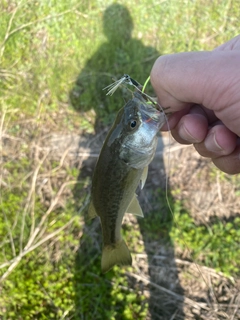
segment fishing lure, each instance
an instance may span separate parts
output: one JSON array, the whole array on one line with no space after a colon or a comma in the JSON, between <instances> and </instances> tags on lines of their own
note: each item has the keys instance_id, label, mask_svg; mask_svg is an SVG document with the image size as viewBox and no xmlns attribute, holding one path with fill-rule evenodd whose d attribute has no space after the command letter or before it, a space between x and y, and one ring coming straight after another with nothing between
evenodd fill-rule
<instances>
[{"instance_id":1,"label":"fishing lure","mask_svg":"<svg viewBox=\"0 0 240 320\"><path fill-rule=\"evenodd\" d=\"M135 87L136 90L140 92L142 96L146 99L147 103L152 104L154 105L156 109L162 112L167 109L161 107L158 102L144 92L147 84L149 82L150 78L150 76L148 77L143 86L138 82L132 78L127 74L124 74L120 79L116 81L101 90L106 90L108 91L106 95L113 95L118 88L122 85L124 84L128 84Z\"/></svg>"},{"instance_id":2,"label":"fishing lure","mask_svg":"<svg viewBox=\"0 0 240 320\"><path fill-rule=\"evenodd\" d=\"M104 88L102 89L108 91L106 95L113 95L118 88L120 86L125 83L131 85L135 87L136 89L141 90L141 85L135 80L131 78L128 74L124 74L120 79L116 81Z\"/></svg>"}]
</instances>

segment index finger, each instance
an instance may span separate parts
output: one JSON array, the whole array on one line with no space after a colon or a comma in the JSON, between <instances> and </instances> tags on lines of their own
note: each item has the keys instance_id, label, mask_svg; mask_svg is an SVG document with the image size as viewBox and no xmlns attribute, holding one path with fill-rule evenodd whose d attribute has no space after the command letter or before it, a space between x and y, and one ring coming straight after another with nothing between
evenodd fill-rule
<instances>
[{"instance_id":1,"label":"index finger","mask_svg":"<svg viewBox=\"0 0 240 320\"><path fill-rule=\"evenodd\" d=\"M164 107L170 107L172 111L178 111L194 103L199 104L203 104L204 97L203 94L206 78L201 76L212 52L186 52L182 53L162 56L157 59L151 71L151 83L158 97L160 104Z\"/></svg>"}]
</instances>

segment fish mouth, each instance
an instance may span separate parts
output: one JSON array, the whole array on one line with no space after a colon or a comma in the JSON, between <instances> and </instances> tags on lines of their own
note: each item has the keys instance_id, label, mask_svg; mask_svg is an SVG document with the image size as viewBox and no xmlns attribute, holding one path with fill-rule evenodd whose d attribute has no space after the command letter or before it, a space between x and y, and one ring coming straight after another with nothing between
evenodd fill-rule
<instances>
[{"instance_id":1,"label":"fish mouth","mask_svg":"<svg viewBox=\"0 0 240 320\"><path fill-rule=\"evenodd\" d=\"M140 108L140 112L142 117L142 121L145 123L150 123L148 124L153 125L159 128L162 126L165 121L165 116L163 112L161 112L155 108L150 104L146 103L141 103Z\"/></svg>"},{"instance_id":2,"label":"fish mouth","mask_svg":"<svg viewBox=\"0 0 240 320\"><path fill-rule=\"evenodd\" d=\"M135 92L134 95L135 99L137 99L137 105L138 111L141 115L142 122L144 123L148 123L151 125L158 126L156 127L161 127L164 122L165 122L166 118L164 112L159 111L150 100L148 101L145 100L147 99L144 99L143 95L138 92Z\"/></svg>"}]
</instances>

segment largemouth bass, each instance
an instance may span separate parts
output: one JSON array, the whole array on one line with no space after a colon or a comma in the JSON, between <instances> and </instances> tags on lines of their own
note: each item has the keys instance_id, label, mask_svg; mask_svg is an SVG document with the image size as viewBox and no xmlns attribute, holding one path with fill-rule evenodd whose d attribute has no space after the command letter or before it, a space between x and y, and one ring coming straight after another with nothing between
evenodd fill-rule
<instances>
[{"instance_id":1,"label":"largemouth bass","mask_svg":"<svg viewBox=\"0 0 240 320\"><path fill-rule=\"evenodd\" d=\"M99 216L101 221L103 240L103 248L101 264L101 268L104 273L110 270L115 264L128 265L132 265L132 259L128 248L121 236L121 225L125 213L132 213L143 217L142 211L137 199L135 192L139 184L143 188L147 177L148 167L154 156L157 144L157 134L162 125L165 123L166 116L161 112L148 103L140 92L135 92L134 95L119 112L112 127L109 132L101 150L93 175L91 195L91 200L89 208L89 215L91 218Z\"/></svg>"}]
</instances>

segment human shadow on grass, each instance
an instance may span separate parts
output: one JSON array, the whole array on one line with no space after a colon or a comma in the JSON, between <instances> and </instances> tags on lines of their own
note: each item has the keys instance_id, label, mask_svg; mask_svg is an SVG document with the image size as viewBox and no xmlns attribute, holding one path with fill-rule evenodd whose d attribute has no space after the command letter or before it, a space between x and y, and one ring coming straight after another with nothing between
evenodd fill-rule
<instances>
[{"instance_id":1,"label":"human shadow on grass","mask_svg":"<svg viewBox=\"0 0 240 320\"><path fill-rule=\"evenodd\" d=\"M82 115L89 110L93 108L96 114L95 131L98 132L102 127L103 123L106 124L112 123L116 113L119 110L125 99L129 99L129 94L125 87L121 87L111 96L106 96L107 91L102 89L113 83L113 79L118 80L126 73L143 85L150 73L153 63L160 54L152 47L146 46L138 39L132 38L133 22L130 14L127 8L122 5L116 3L108 7L103 14L103 31L107 41L104 42L87 62L85 66L78 76L74 85L70 93L70 100L73 107ZM99 37L99 32L96 36Z\"/></svg>"},{"instance_id":2,"label":"human shadow on grass","mask_svg":"<svg viewBox=\"0 0 240 320\"><path fill-rule=\"evenodd\" d=\"M138 220L147 258L144 257L144 254L136 254L136 263L139 269L139 274L146 274L146 260L149 277L149 284L145 283L145 287L150 291L149 306L149 310L151 315L151 319L185 319L183 309L184 291L179 281L178 274L178 270L175 261L174 250L170 235L173 222L173 218L166 199L166 193L167 191L170 206L174 213L174 202L168 186L166 191L166 175L163 158L163 153L164 149L162 137L159 138L158 148L155 157L149 167L149 172L145 187L139 193L140 203L144 213L144 219L139 218Z\"/></svg>"},{"instance_id":3,"label":"human shadow on grass","mask_svg":"<svg viewBox=\"0 0 240 320\"><path fill-rule=\"evenodd\" d=\"M145 46L140 40L132 38L133 21L127 8L119 4L113 4L106 9L103 16L103 28L107 41L101 45L97 51L87 62L84 68L80 73L70 94L70 99L73 106L82 117L87 110L94 109L96 114L95 135L89 136L100 147L106 134L101 135L103 128L114 120L116 113L125 103L129 97L129 93L123 88L119 88L110 98L102 89L112 83L112 78L119 79L123 74L127 73L142 84L150 73L151 67L159 54L154 48ZM123 284L121 300L114 296L112 280L116 274L113 270L103 276L100 269L102 239L99 218L91 221L86 217L83 233L78 251L76 255L74 287L75 285L75 319L127 319L124 313L127 307L131 309L127 297L126 288ZM140 227L147 257L146 262L151 282L158 283L171 289L172 277L159 282L157 273L161 273L161 268L154 257L154 253L163 256L160 248L167 248L162 244L153 248L152 229L154 226L154 235L159 234L159 238L163 237L168 245L166 256L174 262L174 253L168 234L171 224L171 218L161 217L162 211L156 205L154 213L159 212L158 216L154 216L155 222L151 227L150 218L146 215L149 229L145 225L145 218L140 223ZM172 297L148 286L150 292L149 303L149 315L153 319L170 319L175 312L176 317L171 319L183 319L182 307L180 303L176 304ZM80 182L91 178L96 160L90 157L81 164L78 180ZM152 196L156 199L160 197L151 182L152 174L151 168L147 184L142 194L147 190L145 198ZM134 292L139 292L139 285L134 277L128 276L128 284ZM74 196L77 209L80 209L78 203L79 196L82 191L81 183L74 188ZM184 294L175 274L172 288L180 294ZM157 179L165 179L163 161L160 175L156 173ZM165 218L168 219L168 226L164 233L161 223ZM92 144L87 145L93 154L97 151ZM157 268L151 268L154 259ZM144 196L141 202L145 206ZM135 314L136 318L140 318L140 314ZM90 194L90 187L85 191ZM162 190L160 185L156 190ZM155 242L160 243L156 237Z\"/></svg>"}]
</instances>

